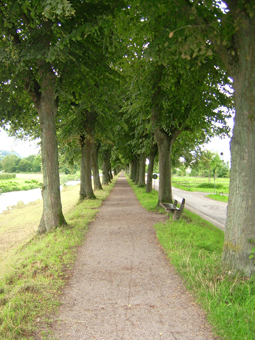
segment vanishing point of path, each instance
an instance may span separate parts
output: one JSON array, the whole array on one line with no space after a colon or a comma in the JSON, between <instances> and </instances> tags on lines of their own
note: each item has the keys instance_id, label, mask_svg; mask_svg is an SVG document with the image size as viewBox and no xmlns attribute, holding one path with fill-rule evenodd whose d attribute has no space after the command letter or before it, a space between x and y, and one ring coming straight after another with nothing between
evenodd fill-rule
<instances>
[{"instance_id":1,"label":"vanishing point of path","mask_svg":"<svg viewBox=\"0 0 255 340\"><path fill-rule=\"evenodd\" d=\"M62 301L59 314L55 316L52 339L87 340L132 340L211 340L215 339L212 334L204 313L194 302L192 298L168 261L157 240L153 226L157 222L164 221L165 216L147 211L140 205L124 176L120 175L110 196L103 202L95 221L91 224L84 243L78 251L78 257L73 269L72 275L63 292Z\"/></svg>"}]
</instances>

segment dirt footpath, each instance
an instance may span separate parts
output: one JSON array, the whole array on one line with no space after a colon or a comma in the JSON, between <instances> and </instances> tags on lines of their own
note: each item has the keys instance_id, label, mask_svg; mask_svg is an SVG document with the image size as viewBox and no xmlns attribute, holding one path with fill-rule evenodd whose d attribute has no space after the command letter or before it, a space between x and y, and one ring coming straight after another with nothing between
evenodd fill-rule
<instances>
[{"instance_id":1,"label":"dirt footpath","mask_svg":"<svg viewBox=\"0 0 255 340\"><path fill-rule=\"evenodd\" d=\"M120 176L111 194L104 202L95 220L91 225L84 244L78 251L78 258L75 264L72 277L64 290L59 315L56 315L52 339L89 340L93 339L102 340L128 339L165 340L199 340L214 339L204 314L195 303L170 265L157 240L153 226L157 222L164 220L164 216L146 211L139 203L124 176Z\"/></svg>"}]
</instances>

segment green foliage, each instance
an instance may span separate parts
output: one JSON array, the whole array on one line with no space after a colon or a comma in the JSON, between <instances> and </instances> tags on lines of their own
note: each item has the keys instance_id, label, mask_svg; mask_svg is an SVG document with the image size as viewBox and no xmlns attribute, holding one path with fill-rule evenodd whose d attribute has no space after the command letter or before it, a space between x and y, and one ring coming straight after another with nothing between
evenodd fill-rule
<instances>
[{"instance_id":1,"label":"green foliage","mask_svg":"<svg viewBox=\"0 0 255 340\"><path fill-rule=\"evenodd\" d=\"M2 160L2 166L5 172L9 173L16 172L17 168L17 163L18 163L20 159L15 155L11 154L11 155L4 156L6 157Z\"/></svg>"},{"instance_id":2,"label":"green foliage","mask_svg":"<svg viewBox=\"0 0 255 340\"><path fill-rule=\"evenodd\" d=\"M197 187L198 188L208 188L213 189L215 187L217 189L221 189L225 187L223 185L219 183L214 185L214 183L200 183L202 184L198 184Z\"/></svg>"},{"instance_id":3,"label":"green foliage","mask_svg":"<svg viewBox=\"0 0 255 340\"><path fill-rule=\"evenodd\" d=\"M16 174L1 173L0 176L0 180L3 180L16 178Z\"/></svg>"},{"instance_id":4,"label":"green foliage","mask_svg":"<svg viewBox=\"0 0 255 340\"><path fill-rule=\"evenodd\" d=\"M0 181L0 193L10 192L15 191L29 190L31 189L40 188L42 184L35 180L30 180L32 181L25 181L25 185L23 182L11 181Z\"/></svg>"},{"instance_id":5,"label":"green foliage","mask_svg":"<svg viewBox=\"0 0 255 340\"><path fill-rule=\"evenodd\" d=\"M210 194L205 197L207 197L214 200L224 202L226 202L227 204L228 200L228 195L220 195L216 193L217 194Z\"/></svg>"},{"instance_id":6,"label":"green foliage","mask_svg":"<svg viewBox=\"0 0 255 340\"><path fill-rule=\"evenodd\" d=\"M1 163L5 172L17 172L15 173L24 172L37 172L41 171L41 157L39 154L38 156L32 155L22 159L19 158L15 155L9 155L5 156Z\"/></svg>"},{"instance_id":7,"label":"green foliage","mask_svg":"<svg viewBox=\"0 0 255 340\"><path fill-rule=\"evenodd\" d=\"M23 160L19 160L21 161L19 162L17 170L21 172L31 172L33 170L33 166L31 162L26 159L21 159Z\"/></svg>"},{"instance_id":8,"label":"green foliage","mask_svg":"<svg viewBox=\"0 0 255 340\"><path fill-rule=\"evenodd\" d=\"M41 155L37 155L34 159L32 165L33 163L33 172L40 172L42 167L42 162Z\"/></svg>"},{"instance_id":9,"label":"green foliage","mask_svg":"<svg viewBox=\"0 0 255 340\"><path fill-rule=\"evenodd\" d=\"M210 177L212 173L215 176L221 177L221 178L230 176L229 175L229 163L225 163L221 160L219 155L216 153L206 150L205 151L198 148L193 155L190 165L192 170L191 175L193 175L197 174L204 175Z\"/></svg>"},{"instance_id":10,"label":"green foliage","mask_svg":"<svg viewBox=\"0 0 255 340\"><path fill-rule=\"evenodd\" d=\"M251 256L250 254L249 258L252 259L255 257L255 246L254 246L251 251Z\"/></svg>"}]
</instances>

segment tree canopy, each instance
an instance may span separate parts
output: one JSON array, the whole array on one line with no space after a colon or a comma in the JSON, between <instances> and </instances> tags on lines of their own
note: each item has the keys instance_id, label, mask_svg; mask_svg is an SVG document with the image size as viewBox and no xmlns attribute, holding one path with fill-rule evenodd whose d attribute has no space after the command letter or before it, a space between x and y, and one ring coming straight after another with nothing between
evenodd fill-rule
<instances>
[{"instance_id":1,"label":"tree canopy","mask_svg":"<svg viewBox=\"0 0 255 340\"><path fill-rule=\"evenodd\" d=\"M8 0L0 5L0 26L1 30L0 53L0 109L1 125L11 124L13 132L23 129L28 134L41 135L44 210L38 232L44 232L66 223L63 216L59 191L58 158L58 145L70 142L70 151L79 139L81 150L86 145L87 168L92 166L89 162L91 151L88 144L102 144L105 173L109 173L109 157L112 152L116 163L122 161L142 166L145 158L156 154L155 144L159 154L160 181L159 200L171 200L171 155L174 151L179 156L213 134L227 134L226 119L233 106L233 101L227 88L234 87L235 127L231 150L232 154L229 204L223 260L250 275L254 270L254 264L248 256L252 246L247 240L255 239L254 214L249 202L255 202L255 192L251 190L255 168L254 148L255 144L254 97L255 35L255 10L253 2L244 0L219 2L215 0L195 1L184 0L178 1L131 0L127 3L123 1L81 1L77 0L15 1ZM137 176L138 184L143 185L143 169Z\"/></svg>"}]
</instances>

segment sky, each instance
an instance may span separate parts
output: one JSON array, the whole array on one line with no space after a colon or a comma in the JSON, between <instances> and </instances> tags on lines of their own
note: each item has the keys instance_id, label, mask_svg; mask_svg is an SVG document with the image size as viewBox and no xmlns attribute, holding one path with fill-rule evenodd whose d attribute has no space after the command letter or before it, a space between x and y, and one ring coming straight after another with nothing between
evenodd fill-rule
<instances>
[{"instance_id":1,"label":"sky","mask_svg":"<svg viewBox=\"0 0 255 340\"><path fill-rule=\"evenodd\" d=\"M26 141L17 140L13 137L9 137L7 133L2 129L0 129L0 150L12 151L16 151L22 158L27 157L30 155L36 155L40 152L40 147L38 146L36 141L30 141L32 142Z\"/></svg>"},{"instance_id":2,"label":"sky","mask_svg":"<svg viewBox=\"0 0 255 340\"><path fill-rule=\"evenodd\" d=\"M230 143L231 139L229 138L220 139L219 137L214 137L209 143L205 144L204 145L204 149L207 150L218 153L220 156L223 152L223 155L221 156L225 163L228 162L230 163Z\"/></svg>"},{"instance_id":3,"label":"sky","mask_svg":"<svg viewBox=\"0 0 255 340\"><path fill-rule=\"evenodd\" d=\"M221 157L222 161L223 159L225 163L227 162L231 163L231 159L230 148L231 138L226 137L221 139L220 137L213 137L209 143L203 145L204 149L205 149L209 150L213 152L217 152L220 156L223 152L223 154ZM230 135L232 136L233 131L234 127L234 118L232 115L232 118L227 119L227 124L230 128L231 130Z\"/></svg>"},{"instance_id":4,"label":"sky","mask_svg":"<svg viewBox=\"0 0 255 340\"><path fill-rule=\"evenodd\" d=\"M15 151L19 154L22 158L27 157L30 155L37 155L40 151L40 147L38 146L36 141L31 142L25 141L17 140L13 137L9 137L7 133L1 129L0 132L0 150ZM221 139L218 137L214 137L208 144L204 144L204 149L210 150L210 151L219 153L219 154L223 152L223 158L224 162L230 162L230 138Z\"/></svg>"}]
</instances>

